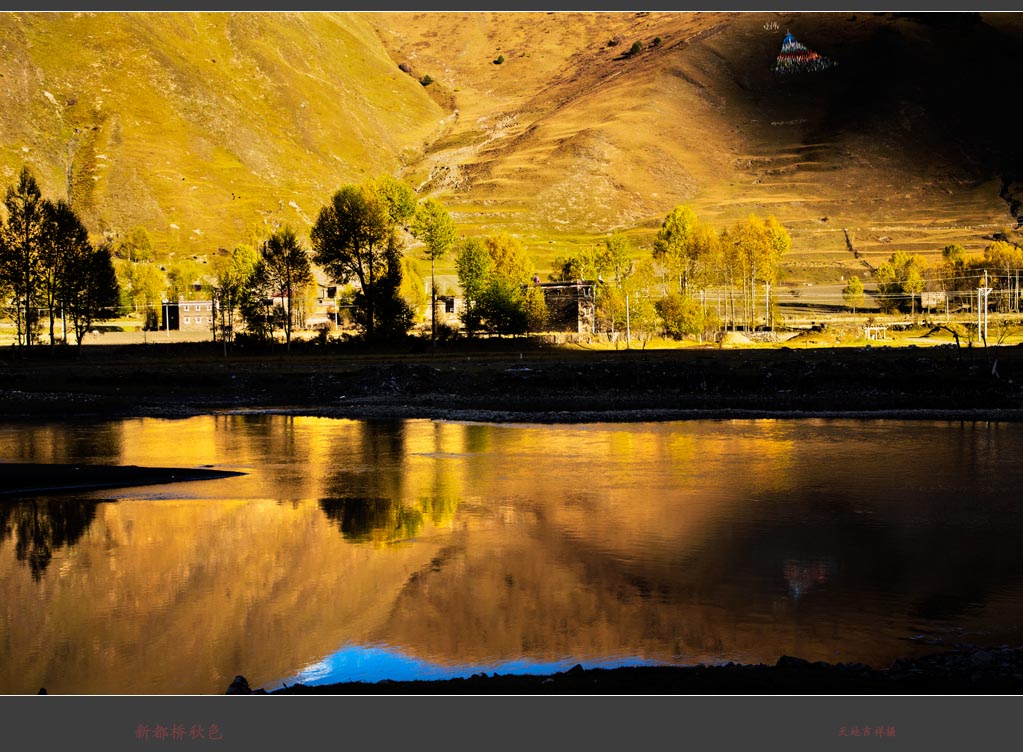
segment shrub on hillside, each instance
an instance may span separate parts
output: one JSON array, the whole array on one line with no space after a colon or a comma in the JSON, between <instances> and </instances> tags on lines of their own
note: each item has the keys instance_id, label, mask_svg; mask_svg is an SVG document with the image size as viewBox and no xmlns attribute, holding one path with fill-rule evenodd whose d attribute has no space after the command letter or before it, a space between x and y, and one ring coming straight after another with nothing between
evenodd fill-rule
<instances>
[{"instance_id":1,"label":"shrub on hillside","mask_svg":"<svg viewBox=\"0 0 1023 752\"><path fill-rule=\"evenodd\" d=\"M430 75L426 74L419 80L422 86L426 87L433 83L434 81Z\"/></svg>"},{"instance_id":2,"label":"shrub on hillside","mask_svg":"<svg viewBox=\"0 0 1023 752\"><path fill-rule=\"evenodd\" d=\"M505 59L503 55L499 55L496 59L492 60L495 65L499 65L503 63Z\"/></svg>"}]
</instances>

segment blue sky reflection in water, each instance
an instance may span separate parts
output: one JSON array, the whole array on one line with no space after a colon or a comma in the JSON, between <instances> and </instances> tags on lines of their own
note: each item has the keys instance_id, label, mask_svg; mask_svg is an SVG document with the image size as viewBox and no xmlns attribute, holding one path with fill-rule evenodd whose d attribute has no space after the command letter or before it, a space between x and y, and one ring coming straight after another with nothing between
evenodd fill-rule
<instances>
[{"instance_id":1,"label":"blue sky reflection in water","mask_svg":"<svg viewBox=\"0 0 1023 752\"><path fill-rule=\"evenodd\" d=\"M374 683L385 679L394 681L435 680L465 678L481 673L491 674L544 675L565 671L577 665L578 661L571 659L549 662L539 662L522 660L476 665L442 665L408 656L398 650L385 647L348 645L283 682L289 686L293 684L320 685L344 682L361 682ZM658 665L654 662L637 657L622 657L584 663L584 668L611 668L619 666ZM279 689L282 682L273 681L263 687L268 691Z\"/></svg>"},{"instance_id":2,"label":"blue sky reflection in water","mask_svg":"<svg viewBox=\"0 0 1023 752\"><path fill-rule=\"evenodd\" d=\"M446 423L421 420L367 422L261 414L208 416L183 420L134 419L92 424L0 424L0 457L12 461L108 463L245 470L240 478L45 498L7 499L0 507L0 645L11 646L0 662L0 693L34 693L41 685L56 693L220 693L239 672L255 687L286 680L311 667L369 670L376 679L390 672L510 672L512 667L595 665L639 659L656 663L775 662L780 655L881 665L958 642L1023 644L1023 504L1023 425L921 421L779 420L541 426Z\"/></svg>"}]
</instances>

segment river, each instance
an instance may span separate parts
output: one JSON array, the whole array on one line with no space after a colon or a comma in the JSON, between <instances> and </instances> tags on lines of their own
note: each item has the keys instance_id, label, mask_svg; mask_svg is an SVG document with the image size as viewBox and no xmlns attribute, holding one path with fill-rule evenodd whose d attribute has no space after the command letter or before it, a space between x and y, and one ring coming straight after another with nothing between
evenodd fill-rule
<instances>
[{"instance_id":1,"label":"river","mask_svg":"<svg viewBox=\"0 0 1023 752\"><path fill-rule=\"evenodd\" d=\"M427 421L368 421L237 413L172 420L144 418L95 423L0 424L0 461L219 467L246 473L232 479L0 500L0 693L147 694L221 694L239 672L255 687L357 680L432 678L630 664L773 663L782 655L885 667L898 657L926 654L957 643L1019 644L1023 622L1023 424L864 420L728 420L633 424L503 425Z\"/></svg>"}]
</instances>

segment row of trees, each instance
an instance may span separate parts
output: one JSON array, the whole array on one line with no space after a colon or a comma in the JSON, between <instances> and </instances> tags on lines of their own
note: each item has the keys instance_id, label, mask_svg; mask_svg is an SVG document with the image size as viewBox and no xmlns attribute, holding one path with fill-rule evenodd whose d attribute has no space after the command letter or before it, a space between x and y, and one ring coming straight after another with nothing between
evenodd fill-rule
<instances>
[{"instance_id":1,"label":"row of trees","mask_svg":"<svg viewBox=\"0 0 1023 752\"><path fill-rule=\"evenodd\" d=\"M424 302L423 284L413 261L405 252L410 237L418 239L430 264L432 307L436 310L436 262L455 250L454 261L464 301L462 319L468 333L517 334L544 329L548 313L533 263L517 240L507 235L459 239L453 221L443 205L429 198L419 202L409 186L390 177L342 186L319 212L309 234L311 248L303 247L294 228L278 227L259 246L241 245L216 257L204 288L214 301L215 335L230 337L239 317L251 335L267 339L279 327L289 347L295 323L295 305L313 282L312 263L316 263L340 286L348 286L353 320L368 341L404 336L414 321L414 306ZM720 327L722 321L750 327L761 320L773 324L771 287L776 281L779 258L790 248L790 237L775 219L752 216L720 232L699 221L690 207L679 206L666 215L649 256L638 259L624 234L609 235L599 246L555 261L554 280L596 280L596 323L603 330L652 332L657 318L668 335L680 338ZM19 342L35 342L37 310L49 313L51 343L57 341L53 322L62 311L72 319L79 342L92 322L115 311L118 289L109 246L92 247L85 228L66 202L45 201L27 168L7 193L8 218L3 226L0 279L13 299ZM136 306L151 310L170 284L174 290L192 285L197 269L156 269L151 239L138 227L116 247L129 301ZM715 290L715 304L708 304L707 290Z\"/></svg>"},{"instance_id":2,"label":"row of trees","mask_svg":"<svg viewBox=\"0 0 1023 752\"><path fill-rule=\"evenodd\" d=\"M48 318L49 344L68 343L63 322L69 319L79 346L95 321L114 316L119 302L119 289L109 246L92 244L83 224L68 202L61 200L55 202L43 198L36 180L28 168L23 167L16 184L7 187L4 199L7 217L0 227L0 301L10 301L10 316L16 325L16 339L20 347L38 343L41 326ZM56 320L62 320L62 337L57 339Z\"/></svg>"},{"instance_id":3,"label":"row of trees","mask_svg":"<svg viewBox=\"0 0 1023 752\"><path fill-rule=\"evenodd\" d=\"M667 214L655 238L650 256L636 259L626 236L613 233L598 246L575 255L556 259L551 277L556 280L597 279L597 326L612 333L630 329L651 333L658 316L665 335L679 339L719 330L724 326L753 328L761 322L773 328L775 303L771 291L777 281L780 258L791 248L791 237L775 218L752 215L728 228L719 231L700 221L690 206L678 206Z\"/></svg>"},{"instance_id":4,"label":"row of trees","mask_svg":"<svg viewBox=\"0 0 1023 752\"><path fill-rule=\"evenodd\" d=\"M388 176L359 185L345 184L319 212L310 232L311 249L303 248L294 230L287 226L276 229L257 251L242 245L218 262L212 293L221 330L226 333L234 330L234 310L238 311L249 333L261 339L270 339L275 328L282 328L289 348L294 324L294 303L304 289L313 283L312 261L319 265L339 285L351 285L350 301L355 324L371 342L403 336L413 324L415 306L423 303L422 281L412 260L403 254L409 232L422 240L432 263L446 254L455 241L454 224L441 205L429 199L419 204L410 186Z\"/></svg>"},{"instance_id":5,"label":"row of trees","mask_svg":"<svg viewBox=\"0 0 1023 752\"><path fill-rule=\"evenodd\" d=\"M542 331L549 317L542 289L536 285L535 265L519 242L507 234L459 239L449 213L432 198L417 203L411 188L395 179L385 178L342 187L320 211L310 232L311 250L302 249L290 227L276 231L258 253L240 247L222 262L213 293L222 322L230 331L236 306L251 333L267 338L275 326L282 328L290 344L294 292L311 281L310 259L322 267L337 284L354 286L351 298L354 322L369 341L405 335L414 319L410 298L423 287L410 259L403 254L409 235L421 241L431 268L432 307L436 309L435 263L452 251L463 298L462 321L468 333L518 334ZM594 249L555 261L554 280L598 280L595 304L598 327L609 332L635 331L639 337L651 336L657 328L678 339L719 328L727 315L732 325L752 326L761 316L771 324L771 286L776 279L779 258L790 248L790 237L775 219L753 216L719 233L699 221L689 207L677 207L665 218L649 258L636 258L627 237L615 232ZM711 310L704 292L716 287L716 310Z\"/></svg>"},{"instance_id":6,"label":"row of trees","mask_svg":"<svg viewBox=\"0 0 1023 752\"><path fill-rule=\"evenodd\" d=\"M941 260L931 266L923 256L902 251L896 251L874 271L880 307L885 311L907 310L914 315L925 291L940 292L948 308L964 306L972 308L979 287L991 288L989 302L1000 312L1020 312L1023 295L1021 276L1023 269L1023 248L999 239L988 245L981 254L968 254L961 245L949 244L943 249ZM865 297L862 281L856 276L852 276L843 291L843 298L855 310Z\"/></svg>"}]
</instances>

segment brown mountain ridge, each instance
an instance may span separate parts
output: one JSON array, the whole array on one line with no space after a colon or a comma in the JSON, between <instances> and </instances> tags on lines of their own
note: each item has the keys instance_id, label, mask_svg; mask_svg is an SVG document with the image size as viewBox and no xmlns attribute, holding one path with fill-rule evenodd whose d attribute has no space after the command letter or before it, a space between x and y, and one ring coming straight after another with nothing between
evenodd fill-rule
<instances>
[{"instance_id":1,"label":"brown mountain ridge","mask_svg":"<svg viewBox=\"0 0 1023 752\"><path fill-rule=\"evenodd\" d=\"M274 222L290 222L302 235L336 187L384 173L401 175L421 192L444 200L466 235L506 231L522 238L542 269L553 258L619 228L633 235L641 249L672 206L689 202L700 217L721 228L750 212L776 215L794 235L789 266L823 267L835 274L857 265L842 229L866 260L880 260L896 248L934 254L951 241L977 251L996 233L1017 225L1023 163L1011 104L1023 49L1023 16L1018 14L706 13L275 13L19 14L0 15L0 173L8 184L25 162L35 170L47 195L64 197L70 164L72 198L93 233L116 237L141 224L151 231L159 253L207 254L262 235ZM771 69L786 31L838 65L816 73L780 75Z\"/></svg>"}]
</instances>

